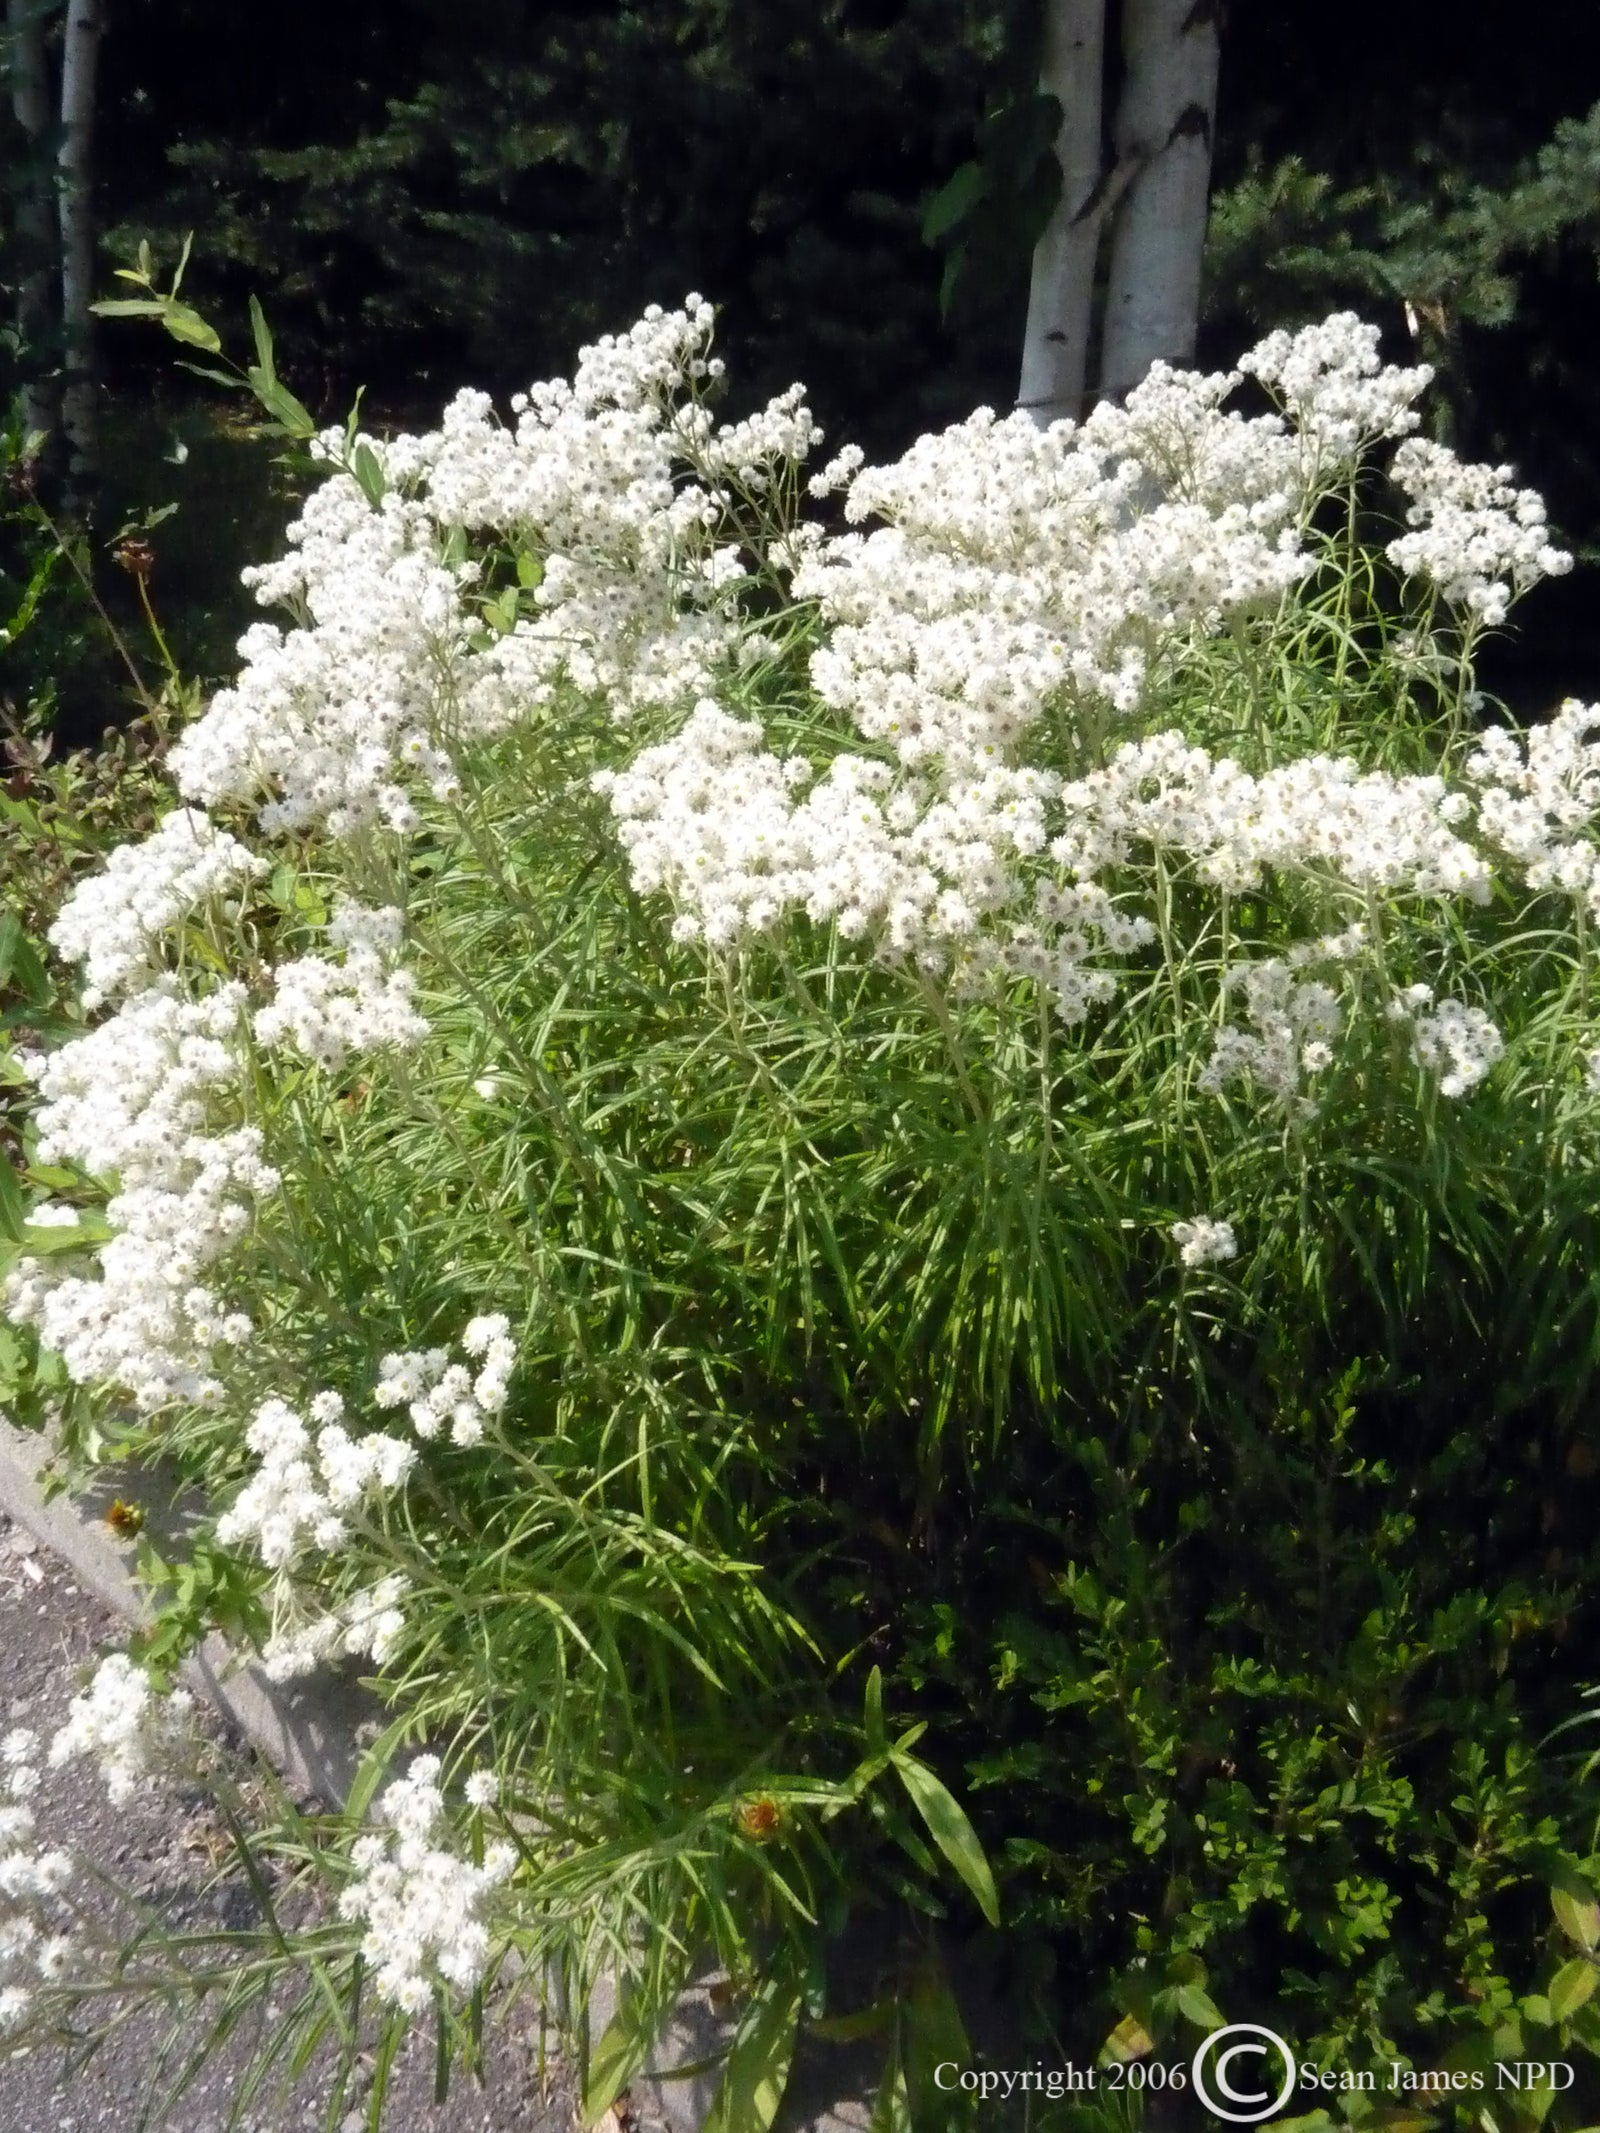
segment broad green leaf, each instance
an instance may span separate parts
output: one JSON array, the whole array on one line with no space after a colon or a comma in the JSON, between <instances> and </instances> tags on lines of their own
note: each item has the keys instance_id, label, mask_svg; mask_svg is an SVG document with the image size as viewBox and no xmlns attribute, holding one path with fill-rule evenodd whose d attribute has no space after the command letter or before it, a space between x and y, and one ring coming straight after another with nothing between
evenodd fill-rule
<instances>
[{"instance_id":1,"label":"broad green leaf","mask_svg":"<svg viewBox=\"0 0 1600 2133\"><path fill-rule=\"evenodd\" d=\"M774 2120L786 2087L803 1999L803 1986L794 1976L782 1975L767 1980L758 1990L734 2040L722 2080L703 2122L701 2133L766 2133Z\"/></svg>"},{"instance_id":2,"label":"broad green leaf","mask_svg":"<svg viewBox=\"0 0 1600 2133\"><path fill-rule=\"evenodd\" d=\"M162 306L162 323L170 336L184 344L194 346L212 354L221 353L220 338L212 327L192 308L180 302L169 301Z\"/></svg>"},{"instance_id":3,"label":"broad green leaf","mask_svg":"<svg viewBox=\"0 0 1600 2133\"><path fill-rule=\"evenodd\" d=\"M893 1765L937 1846L972 1893L988 1923L999 1925L999 1901L992 1874L980 1843L963 1808L927 1765L898 1751L892 1757Z\"/></svg>"},{"instance_id":4,"label":"broad green leaf","mask_svg":"<svg viewBox=\"0 0 1600 2133\"><path fill-rule=\"evenodd\" d=\"M1224 2026L1224 2018L1207 1993L1197 1984L1186 1984L1178 1987L1175 1998L1178 2009L1187 2019L1208 2032Z\"/></svg>"},{"instance_id":5,"label":"broad green leaf","mask_svg":"<svg viewBox=\"0 0 1600 2133\"><path fill-rule=\"evenodd\" d=\"M1110 2060L1124 2063L1147 2056L1154 2048L1152 2037L1136 2016L1129 2014L1123 2017L1109 2034L1099 2056L1103 2062Z\"/></svg>"},{"instance_id":6,"label":"broad green leaf","mask_svg":"<svg viewBox=\"0 0 1600 2133\"><path fill-rule=\"evenodd\" d=\"M1568 1938L1586 1951L1593 1951L1600 1943L1600 1904L1575 1875L1563 1885L1551 1888L1552 1909L1559 1925Z\"/></svg>"},{"instance_id":7,"label":"broad green leaf","mask_svg":"<svg viewBox=\"0 0 1600 2133\"><path fill-rule=\"evenodd\" d=\"M924 244L933 245L967 218L974 206L987 190L987 180L980 164L973 160L960 165L930 203L924 215L921 234Z\"/></svg>"},{"instance_id":8,"label":"broad green leaf","mask_svg":"<svg viewBox=\"0 0 1600 2133\"><path fill-rule=\"evenodd\" d=\"M0 915L0 988L4 987L9 979L18 943L22 936L21 920L17 913L8 911Z\"/></svg>"},{"instance_id":9,"label":"broad green leaf","mask_svg":"<svg viewBox=\"0 0 1600 2133\"><path fill-rule=\"evenodd\" d=\"M530 554L518 554L516 565L518 583L526 590L534 590L541 584L544 574L544 565L541 559Z\"/></svg>"},{"instance_id":10,"label":"broad green leaf","mask_svg":"<svg viewBox=\"0 0 1600 2133\"><path fill-rule=\"evenodd\" d=\"M1600 1982L1600 1971L1585 1957L1575 1957L1562 1966L1551 1982L1547 1995L1552 2015L1558 2021L1565 2021L1591 1998Z\"/></svg>"}]
</instances>

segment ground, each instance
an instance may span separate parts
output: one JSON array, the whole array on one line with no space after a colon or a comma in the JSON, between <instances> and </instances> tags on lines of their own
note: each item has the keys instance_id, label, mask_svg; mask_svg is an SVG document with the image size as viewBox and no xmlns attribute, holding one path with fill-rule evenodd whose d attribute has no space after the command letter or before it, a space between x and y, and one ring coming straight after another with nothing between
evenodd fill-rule
<instances>
[{"instance_id":1,"label":"ground","mask_svg":"<svg viewBox=\"0 0 1600 2133\"><path fill-rule=\"evenodd\" d=\"M328 2074L315 2063L291 2090L269 2086L232 2121L246 2051L236 2046L217 2055L178 2101L164 2106L148 2094L169 2017L157 2007L133 2020L83 2067L67 2068L60 2048L40 2045L0 2063L0 2133L134 2133L143 2107L149 2133L321 2133L328 2104ZM118 1643L120 1624L25 1532L0 1516L0 1619L5 1623L0 1730L26 1725L48 1739L98 1652ZM41 1842L70 1850L152 1897L191 1902L215 1842L216 1825L201 1796L158 1793L113 1807L93 1769L79 1764L53 1774L35 1801ZM415 2035L392 2082L383 2125L411 2133L566 2133L572 2122L572 2098L557 2066L540 2066L536 2009L521 2001L491 2026L486 2085L457 2079L443 2105L433 2102L434 2058L431 2034ZM338 2133L357 2133L366 2123L364 2109L334 2123ZM246 1908L250 1900L242 1880L217 1901Z\"/></svg>"}]
</instances>

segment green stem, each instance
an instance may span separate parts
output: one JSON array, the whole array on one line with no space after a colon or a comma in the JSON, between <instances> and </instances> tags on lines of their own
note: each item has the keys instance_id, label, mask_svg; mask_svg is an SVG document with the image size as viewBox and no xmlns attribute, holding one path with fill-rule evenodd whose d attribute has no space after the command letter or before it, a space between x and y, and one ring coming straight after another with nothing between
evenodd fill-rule
<instances>
[{"instance_id":1,"label":"green stem","mask_svg":"<svg viewBox=\"0 0 1600 2133\"><path fill-rule=\"evenodd\" d=\"M987 1114L972 1077L963 1048L945 999L935 983L924 972L918 971L920 988L939 1026L960 1087L974 1118L981 1123L987 1123Z\"/></svg>"}]
</instances>

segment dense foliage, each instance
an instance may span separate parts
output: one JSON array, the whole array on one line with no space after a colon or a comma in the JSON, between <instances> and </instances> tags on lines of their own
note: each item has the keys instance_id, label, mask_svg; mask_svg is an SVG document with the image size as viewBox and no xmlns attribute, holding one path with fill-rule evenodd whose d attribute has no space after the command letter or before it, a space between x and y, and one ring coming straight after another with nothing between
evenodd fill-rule
<instances>
[{"instance_id":1,"label":"dense foliage","mask_svg":"<svg viewBox=\"0 0 1600 2133\"><path fill-rule=\"evenodd\" d=\"M423 437L334 432L288 552L253 582L288 618L250 632L241 673L174 749L182 806L72 893L51 938L84 979L89 1032L26 1063L37 1091L8 1296L14 1343L42 1345L77 1457L167 1455L211 1494L217 1522L142 1652L159 1689L185 1639L221 1617L283 1674L363 1656L396 1709L355 1808L386 1782L378 1832L294 1823L281 1859L340 1898L299 1950L309 2028L372 1976L396 2023L430 2008L464 2048L463 1999L511 1949L584 1990L614 1964L634 1988L589 2084L598 2111L697 1964L726 1968L738 2021L725 2122L764 2125L799 2028L855 2014L829 1950L877 1946L887 2122L939 2117L933 2060L966 2052L948 1978L986 1966L1059 2053L1181 2056L1221 2018L1267 2020L1335 2070L1584 2054L1596 2041L1595 1792L1549 1733L1578 1707L1593 1585L1594 1162L1600 1118L1592 933L1600 887L1600 714L1575 703L1529 735L1495 722L1473 663L1520 593L1567 568L1535 495L1415 434L1426 372L1388 370L1354 318L1268 339L1231 375L1158 374L1075 431L979 414L876 469L848 448L805 485L816 425L797 388L743 423L718 422L709 308L697 301L586 351L576 376L519 398L509 427L474 393ZM135 1781L160 1704L120 1660L83 1700L63 1745ZM1579 2092L1505 2100L1501 2123L1594 2116ZM302 431L258 318L255 390Z\"/></svg>"}]
</instances>

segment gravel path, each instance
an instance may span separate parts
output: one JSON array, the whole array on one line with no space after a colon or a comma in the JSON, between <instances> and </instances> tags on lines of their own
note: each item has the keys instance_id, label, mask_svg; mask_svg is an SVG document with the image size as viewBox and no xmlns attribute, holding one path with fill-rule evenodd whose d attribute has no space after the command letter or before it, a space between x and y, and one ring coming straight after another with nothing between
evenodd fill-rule
<instances>
[{"instance_id":1,"label":"gravel path","mask_svg":"<svg viewBox=\"0 0 1600 2133\"><path fill-rule=\"evenodd\" d=\"M47 1739L100 1649L118 1643L122 1626L23 1530L0 1516L0 1620L4 1625L0 1729L26 1725ZM155 1793L114 1808L93 1771L78 1764L52 1776L34 1801L41 1841L86 1856L142 1892L192 1900L215 1842L215 1827L202 1799ZM540 2067L536 2011L520 2003L489 2029L485 2084L455 2076L444 2105L433 2102L434 2056L431 2032L419 2031L408 2042L393 2075L383 2124L397 2133L569 2133L572 2101L559 2068ZM83 2066L69 2070L59 2049L39 2046L0 2058L0 2133L135 2133L168 2022L163 2009L140 2013ZM228 2133L239 2073L248 2055L240 2039L210 2062L180 2100L146 2119L151 2133ZM236 2122L232 2133L321 2133L328 2104L329 2074L314 2064L290 2091L267 2086ZM243 1881L210 1902L231 1911L236 1895L241 1921L254 1913ZM363 2110L347 2116L339 2133L361 2133Z\"/></svg>"}]
</instances>

